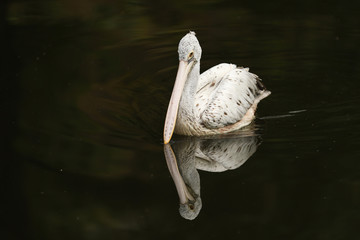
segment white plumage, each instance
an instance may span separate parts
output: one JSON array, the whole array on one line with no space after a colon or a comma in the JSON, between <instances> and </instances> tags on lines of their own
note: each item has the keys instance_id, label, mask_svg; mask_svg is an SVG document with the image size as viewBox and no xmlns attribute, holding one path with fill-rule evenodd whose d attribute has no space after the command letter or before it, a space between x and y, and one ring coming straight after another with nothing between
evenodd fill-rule
<instances>
[{"instance_id":1,"label":"white plumage","mask_svg":"<svg viewBox=\"0 0 360 240\"><path fill-rule=\"evenodd\" d=\"M179 212L186 219L193 219L197 217L202 207L202 203L200 189L200 176L198 170L210 172L222 172L235 169L242 165L255 153L260 142L257 136L252 136L237 138L222 138L204 139L192 138L177 142L171 145L166 143L164 146L164 153L169 170L174 182L179 196L180 204Z\"/></svg>"},{"instance_id":2,"label":"white plumage","mask_svg":"<svg viewBox=\"0 0 360 240\"><path fill-rule=\"evenodd\" d=\"M233 64L222 63L211 68L200 75L200 60L202 51L199 42L192 31L182 38L179 44L179 68L176 79L165 122L164 131L164 142L169 143L173 132L183 135L187 135L194 136L216 134L231 132L250 124L253 119L256 108L260 100L268 96L271 92L266 90L260 79L257 75L250 73L248 68L237 67Z\"/></svg>"}]
</instances>

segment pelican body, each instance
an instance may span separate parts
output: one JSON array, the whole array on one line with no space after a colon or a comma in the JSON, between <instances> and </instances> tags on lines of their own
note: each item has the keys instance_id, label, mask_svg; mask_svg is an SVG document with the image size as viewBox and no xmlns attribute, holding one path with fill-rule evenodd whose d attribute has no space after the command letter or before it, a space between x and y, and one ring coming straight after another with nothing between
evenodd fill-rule
<instances>
[{"instance_id":1,"label":"pelican body","mask_svg":"<svg viewBox=\"0 0 360 240\"><path fill-rule=\"evenodd\" d=\"M250 73L248 68L237 67L236 65L224 63L215 66L209 69L200 75L200 62L202 50L194 32L190 32L181 39L178 47L179 59L179 66L164 125L164 143L167 144L171 139L174 132L181 135L196 136L219 134L231 132L239 129L251 123L253 119L258 103L264 98L268 96L271 92L267 90L257 75Z\"/></svg>"}]
</instances>

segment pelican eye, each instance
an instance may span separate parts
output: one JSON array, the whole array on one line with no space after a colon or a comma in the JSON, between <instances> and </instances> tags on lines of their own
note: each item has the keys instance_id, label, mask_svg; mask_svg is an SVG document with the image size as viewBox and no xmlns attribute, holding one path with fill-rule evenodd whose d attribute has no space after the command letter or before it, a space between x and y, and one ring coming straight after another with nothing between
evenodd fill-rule
<instances>
[{"instance_id":1,"label":"pelican eye","mask_svg":"<svg viewBox=\"0 0 360 240\"><path fill-rule=\"evenodd\" d=\"M192 57L193 59L194 53L193 51L189 53L188 59L190 60Z\"/></svg>"}]
</instances>

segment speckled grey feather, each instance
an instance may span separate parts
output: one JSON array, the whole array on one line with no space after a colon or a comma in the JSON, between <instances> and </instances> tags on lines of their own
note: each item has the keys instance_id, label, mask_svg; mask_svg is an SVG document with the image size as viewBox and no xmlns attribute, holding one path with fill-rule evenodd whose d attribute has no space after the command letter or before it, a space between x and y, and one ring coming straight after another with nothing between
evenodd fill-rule
<instances>
[{"instance_id":1,"label":"speckled grey feather","mask_svg":"<svg viewBox=\"0 0 360 240\"><path fill-rule=\"evenodd\" d=\"M258 103L270 94L256 74L250 73L248 68L238 67L233 64L222 63L211 68L200 75L200 62L202 50L194 32L190 32L180 40L178 51L180 61L194 61L193 66L187 77L180 100L175 128L175 132L182 135L198 136L201 135L208 135L231 132L250 124L253 119ZM189 54L193 51L194 57L189 60Z\"/></svg>"},{"instance_id":2,"label":"speckled grey feather","mask_svg":"<svg viewBox=\"0 0 360 240\"><path fill-rule=\"evenodd\" d=\"M251 136L238 138L214 139L201 140L192 138L185 141L179 141L173 144L172 145L177 160L172 163L177 162L179 171L181 174L182 180L186 185L187 189L195 199L180 204L179 211L182 217L191 220L197 217L202 207L202 203L200 195L200 178L198 170L201 170L211 172L221 172L235 169L243 165L255 152L260 143L259 137L253 135ZM165 157L169 159L169 153L165 153ZM170 173L171 172L170 168L178 168L169 166ZM170 154L170 159L174 156ZM180 181L175 179L174 179L174 181ZM167 144L169 148L171 146Z\"/></svg>"}]
</instances>

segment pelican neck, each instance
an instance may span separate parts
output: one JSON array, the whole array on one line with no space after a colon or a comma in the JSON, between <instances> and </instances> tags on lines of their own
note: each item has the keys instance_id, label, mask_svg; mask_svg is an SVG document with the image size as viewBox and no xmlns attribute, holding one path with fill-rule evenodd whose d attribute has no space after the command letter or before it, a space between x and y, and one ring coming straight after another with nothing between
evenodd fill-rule
<instances>
[{"instance_id":1,"label":"pelican neck","mask_svg":"<svg viewBox=\"0 0 360 240\"><path fill-rule=\"evenodd\" d=\"M192 69L189 73L184 87L180 102L180 108L187 113L187 117L194 116L194 110L195 96L199 79L200 75L200 61L199 61L197 62L196 62Z\"/></svg>"}]
</instances>

